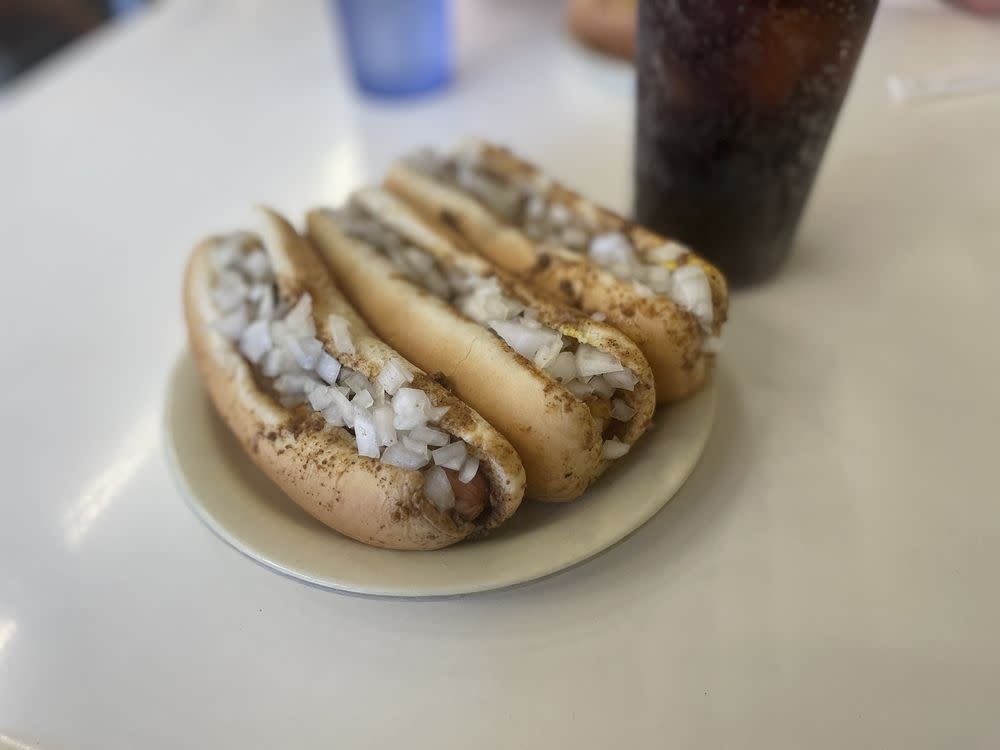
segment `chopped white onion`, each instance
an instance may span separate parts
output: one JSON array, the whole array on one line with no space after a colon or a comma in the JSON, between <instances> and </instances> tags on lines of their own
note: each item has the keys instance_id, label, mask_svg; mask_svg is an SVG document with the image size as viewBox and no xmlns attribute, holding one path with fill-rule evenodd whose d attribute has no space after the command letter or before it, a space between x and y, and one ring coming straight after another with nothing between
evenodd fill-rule
<instances>
[{"instance_id":1,"label":"chopped white onion","mask_svg":"<svg viewBox=\"0 0 1000 750\"><path fill-rule=\"evenodd\" d=\"M615 387L606 380L606 376L602 375L598 375L590 379L589 384L593 389L594 394L603 398L610 398L614 395Z\"/></svg>"},{"instance_id":2,"label":"chopped white onion","mask_svg":"<svg viewBox=\"0 0 1000 750\"><path fill-rule=\"evenodd\" d=\"M616 420L626 422L632 419L636 412L632 407L627 404L624 400L615 398L611 400L611 417Z\"/></svg>"},{"instance_id":3,"label":"chopped white onion","mask_svg":"<svg viewBox=\"0 0 1000 750\"><path fill-rule=\"evenodd\" d=\"M343 427L352 430L359 455L377 459L384 446L383 462L411 470L423 469L431 460L430 446L438 446L437 461L459 472L469 482L478 470L478 460L468 456L463 440L452 441L450 434L427 425L446 416L449 406L434 407L425 391L403 387L415 378L409 366L398 357L388 361L373 383L362 373L346 367L316 339L311 296L303 293L289 311L284 303L277 303L268 256L259 247L243 251L242 246L230 245L211 257L219 270L212 297L220 316L215 325L237 343L242 354L271 380L278 402L289 409L307 401L310 407L325 418L328 428ZM373 233L377 240L391 242L393 253L419 273L436 272L433 260L417 248L405 247L387 230ZM454 507L454 496L441 467L430 475L430 494L442 508ZM338 351L355 352L346 318L334 315L329 318L330 334ZM510 316L524 310L518 303L506 305L494 279L495 294L480 294L483 311ZM450 295L449 281L439 274L445 296ZM256 317L251 323L251 310L256 310Z\"/></svg>"},{"instance_id":4,"label":"chopped white onion","mask_svg":"<svg viewBox=\"0 0 1000 750\"><path fill-rule=\"evenodd\" d=\"M429 420L428 411L432 408L427 394L420 390L411 388L400 388L393 399L394 425L396 429L409 430L426 424Z\"/></svg>"},{"instance_id":5,"label":"chopped white onion","mask_svg":"<svg viewBox=\"0 0 1000 750\"><path fill-rule=\"evenodd\" d=\"M285 394L289 394L296 393L305 395L310 392L318 385L318 381L306 374L290 373L292 374L283 374L274 380L273 386L278 393Z\"/></svg>"},{"instance_id":6,"label":"chopped white onion","mask_svg":"<svg viewBox=\"0 0 1000 750\"><path fill-rule=\"evenodd\" d=\"M551 376L561 381L567 381L575 378L577 373L575 355L571 352L565 351L558 354L548 365L546 369Z\"/></svg>"},{"instance_id":7,"label":"chopped white onion","mask_svg":"<svg viewBox=\"0 0 1000 750\"><path fill-rule=\"evenodd\" d=\"M258 320L267 321L271 320L275 315L276 310L275 295L274 290L270 285L266 285L264 291L259 295L256 315Z\"/></svg>"},{"instance_id":8,"label":"chopped white onion","mask_svg":"<svg viewBox=\"0 0 1000 750\"><path fill-rule=\"evenodd\" d=\"M461 469L467 454L466 446L463 441L459 440L430 452L436 465L458 471Z\"/></svg>"},{"instance_id":9,"label":"chopped white onion","mask_svg":"<svg viewBox=\"0 0 1000 750\"><path fill-rule=\"evenodd\" d=\"M428 445L439 446L446 446L452 438L445 432L424 426L419 426L412 429L409 434L412 439Z\"/></svg>"},{"instance_id":10,"label":"chopped white onion","mask_svg":"<svg viewBox=\"0 0 1000 750\"><path fill-rule=\"evenodd\" d=\"M525 218L533 220L538 220L543 218L546 212L546 201L541 195L535 194L527 201L525 208Z\"/></svg>"},{"instance_id":11,"label":"chopped white onion","mask_svg":"<svg viewBox=\"0 0 1000 750\"><path fill-rule=\"evenodd\" d=\"M330 416L325 412L335 409L339 412L341 419L346 426L353 428L354 414L353 406L347 396L339 390L335 388L328 389L332 399L332 405L323 413L330 422Z\"/></svg>"},{"instance_id":12,"label":"chopped white onion","mask_svg":"<svg viewBox=\"0 0 1000 750\"><path fill-rule=\"evenodd\" d=\"M213 289L212 296L212 301L218 311L223 313L227 313L232 311L243 305L244 297L238 291L222 289Z\"/></svg>"},{"instance_id":13,"label":"chopped white onion","mask_svg":"<svg viewBox=\"0 0 1000 750\"><path fill-rule=\"evenodd\" d=\"M463 279L457 269L450 279L453 289L449 295L460 312L479 323L485 324L493 320L506 320L525 310L525 306L518 301L505 295L496 277L483 278L470 274Z\"/></svg>"},{"instance_id":14,"label":"chopped white onion","mask_svg":"<svg viewBox=\"0 0 1000 750\"><path fill-rule=\"evenodd\" d=\"M412 470L423 468L433 458L434 465L425 474L439 504L454 506L454 495L443 469L456 471L461 482L470 482L479 471L479 459L470 455L465 441L453 439L447 432L431 427L447 414L449 406L433 406L426 392L407 386L415 377L403 360L390 359L372 382L360 372L346 367L316 339L311 295L303 293L291 308L278 301L270 279L274 278L264 251L248 250L241 264L239 252L234 258L235 269L226 269L215 295L221 316L239 341L242 354L271 379L279 401L289 407L306 401L333 426L352 429L359 454L377 459L381 451L383 462ZM444 274L428 253L403 241L390 228L373 226L365 230L409 276L455 303L467 316L495 330L513 349L548 371L581 398L593 393L611 400L613 416L626 421L631 410L621 399L613 399L616 383L633 388L635 379L613 356L580 343L575 353L564 350L569 344L560 333L539 321L537 311L506 295L497 277L481 278L452 267ZM334 314L328 318L329 334L336 352L355 353L347 319ZM582 229L568 222L560 237L568 244L583 244ZM605 451L618 452L614 440Z\"/></svg>"},{"instance_id":15,"label":"chopped white onion","mask_svg":"<svg viewBox=\"0 0 1000 750\"><path fill-rule=\"evenodd\" d=\"M283 323L288 332L289 336L297 338L315 336L315 326L312 314L312 301L310 293L303 293L292 308L284 318Z\"/></svg>"},{"instance_id":16,"label":"chopped white onion","mask_svg":"<svg viewBox=\"0 0 1000 750\"><path fill-rule=\"evenodd\" d=\"M221 271L234 264L241 253L242 239L236 235L231 235L219 240L214 246L210 255L210 260L215 271Z\"/></svg>"},{"instance_id":17,"label":"chopped white onion","mask_svg":"<svg viewBox=\"0 0 1000 750\"><path fill-rule=\"evenodd\" d=\"M425 483L425 494L428 500L441 512L446 512L455 506L455 496L449 480L442 468L438 466L433 466L424 471Z\"/></svg>"},{"instance_id":18,"label":"chopped white onion","mask_svg":"<svg viewBox=\"0 0 1000 750\"><path fill-rule=\"evenodd\" d=\"M459 481L463 483L468 483L474 478L478 471L480 460L476 457L472 455L468 455L463 463L458 475Z\"/></svg>"},{"instance_id":19,"label":"chopped white onion","mask_svg":"<svg viewBox=\"0 0 1000 750\"><path fill-rule=\"evenodd\" d=\"M253 283L250 287L246 295L247 299L252 302L261 300L265 296L270 293L272 286L268 283Z\"/></svg>"},{"instance_id":20,"label":"chopped white onion","mask_svg":"<svg viewBox=\"0 0 1000 750\"><path fill-rule=\"evenodd\" d=\"M533 359L536 366L543 368L547 367L560 353L564 345L561 335L557 334L551 337L548 343L542 345L536 352Z\"/></svg>"},{"instance_id":21,"label":"chopped white onion","mask_svg":"<svg viewBox=\"0 0 1000 750\"><path fill-rule=\"evenodd\" d=\"M450 287L445 277L435 268L432 268L422 274L421 283L434 295L446 300L450 293Z\"/></svg>"},{"instance_id":22,"label":"chopped white onion","mask_svg":"<svg viewBox=\"0 0 1000 750\"><path fill-rule=\"evenodd\" d=\"M600 311L598 311L591 314L590 316L594 321L602 322L606 321L607 317L605 313Z\"/></svg>"},{"instance_id":23,"label":"chopped white onion","mask_svg":"<svg viewBox=\"0 0 1000 750\"><path fill-rule=\"evenodd\" d=\"M288 350L288 342L292 335L289 331L284 321L280 320L273 320L270 325L270 333L275 346L284 349Z\"/></svg>"},{"instance_id":24,"label":"chopped white onion","mask_svg":"<svg viewBox=\"0 0 1000 750\"><path fill-rule=\"evenodd\" d=\"M264 376L273 378L283 373L289 373L299 370L298 366L291 354L286 349L272 349L265 355L261 364L261 371Z\"/></svg>"},{"instance_id":25,"label":"chopped white onion","mask_svg":"<svg viewBox=\"0 0 1000 750\"><path fill-rule=\"evenodd\" d=\"M235 268L229 268L220 272L213 287L214 290L226 289L231 290L238 290L244 299L249 293L250 284L239 270Z\"/></svg>"},{"instance_id":26,"label":"chopped white onion","mask_svg":"<svg viewBox=\"0 0 1000 750\"><path fill-rule=\"evenodd\" d=\"M563 204L546 201L545 195L549 189L545 180L535 180L526 190L526 194L518 194L518 205L523 207L520 217L508 217L508 221L517 221L521 230L535 240L557 242L573 250L584 252L595 262L622 280L629 281L639 297L666 296L696 316L703 330L711 333L714 315L710 286L701 267L693 263L678 264L682 257L690 253L690 249L675 241L668 241L639 255L629 236L622 231L594 232L594 227L601 222L592 210L588 212L585 206L578 206L572 211ZM449 160L438 156L440 164L451 164L456 170L455 181L488 205L500 189L512 193L521 189L518 182L501 182L482 172L481 157L452 155ZM447 174L438 166L437 179ZM462 310L466 314L481 322L482 318ZM713 353L713 343L705 348L706 353ZM504 320L510 316L492 316Z\"/></svg>"},{"instance_id":27,"label":"chopped white onion","mask_svg":"<svg viewBox=\"0 0 1000 750\"><path fill-rule=\"evenodd\" d=\"M323 416L329 425L336 427L341 427L346 425L343 414L339 406L335 404L332 404L321 412Z\"/></svg>"},{"instance_id":28,"label":"chopped white onion","mask_svg":"<svg viewBox=\"0 0 1000 750\"><path fill-rule=\"evenodd\" d=\"M442 405L444 406L432 407L428 410L429 421L434 422L438 422L446 415L450 408L448 405Z\"/></svg>"},{"instance_id":29,"label":"chopped white onion","mask_svg":"<svg viewBox=\"0 0 1000 750\"><path fill-rule=\"evenodd\" d=\"M370 392L365 390L359 392L352 398L351 402L355 407L359 407L366 410L371 408L374 404L374 400Z\"/></svg>"},{"instance_id":30,"label":"chopped white onion","mask_svg":"<svg viewBox=\"0 0 1000 750\"><path fill-rule=\"evenodd\" d=\"M373 417L369 410L356 405L353 409L355 438L359 455L375 458L380 456L379 442Z\"/></svg>"},{"instance_id":31,"label":"chopped white onion","mask_svg":"<svg viewBox=\"0 0 1000 750\"><path fill-rule=\"evenodd\" d=\"M212 288L211 295L212 302L220 312L228 312L243 304L247 296L247 287L239 275L231 271L225 271L219 278L218 283Z\"/></svg>"},{"instance_id":32,"label":"chopped white onion","mask_svg":"<svg viewBox=\"0 0 1000 750\"><path fill-rule=\"evenodd\" d=\"M580 343L575 353L565 350L569 344L559 332L538 321L538 311L507 295L497 276L481 277L455 266L446 269L443 275L431 254L414 245L362 208L348 207L350 230L367 238L410 278L449 301L465 316L491 329L515 351L545 370L581 399L594 394L601 398L612 399L619 383L624 390L633 390L636 380L614 356ZM611 232L593 237L591 251L605 262L617 265L620 273L629 273L638 262L629 239L622 232ZM555 221L566 223L558 235L577 241L581 238L573 233L584 233L583 239L590 239L586 225L595 221L594 217L577 219L563 206L553 208ZM442 417L445 409L439 413L405 410L395 413L394 424L397 430L411 430ZM537 195L525 205L526 214L538 213L541 220L548 209L545 200ZM398 382L389 363L377 379L391 394ZM592 317L598 320L605 320L605 315L597 311ZM443 281L449 289L440 288Z\"/></svg>"},{"instance_id":33,"label":"chopped white onion","mask_svg":"<svg viewBox=\"0 0 1000 750\"><path fill-rule=\"evenodd\" d=\"M270 262L265 252L261 248L256 248L242 258L242 267L246 274L256 281L268 281L271 277L271 269Z\"/></svg>"},{"instance_id":34,"label":"chopped white onion","mask_svg":"<svg viewBox=\"0 0 1000 750\"><path fill-rule=\"evenodd\" d=\"M576 351L576 367L580 377L584 377L622 371L624 368L614 355L597 349L587 344L580 343Z\"/></svg>"},{"instance_id":35,"label":"chopped white onion","mask_svg":"<svg viewBox=\"0 0 1000 750\"><path fill-rule=\"evenodd\" d=\"M239 344L241 353L253 364L257 364L274 346L270 334L268 322L264 320L259 320L250 324L241 335Z\"/></svg>"},{"instance_id":36,"label":"chopped white onion","mask_svg":"<svg viewBox=\"0 0 1000 750\"><path fill-rule=\"evenodd\" d=\"M611 460L619 458L623 456L629 451L630 445L614 439L604 440L602 447L602 458Z\"/></svg>"},{"instance_id":37,"label":"chopped white onion","mask_svg":"<svg viewBox=\"0 0 1000 750\"><path fill-rule=\"evenodd\" d=\"M417 470L422 468L427 465L429 458L409 450L401 443L397 442L387 447L383 453L381 459L383 463L409 470Z\"/></svg>"},{"instance_id":38,"label":"chopped white onion","mask_svg":"<svg viewBox=\"0 0 1000 750\"><path fill-rule=\"evenodd\" d=\"M332 314L328 318L328 325L333 342L335 347L339 353L354 354L355 350L354 343L350 335L348 321L341 316Z\"/></svg>"},{"instance_id":39,"label":"chopped white onion","mask_svg":"<svg viewBox=\"0 0 1000 750\"><path fill-rule=\"evenodd\" d=\"M645 273L645 282L651 291L660 294L669 294L671 290L673 281L673 274L669 269L662 266L647 266Z\"/></svg>"},{"instance_id":40,"label":"chopped white onion","mask_svg":"<svg viewBox=\"0 0 1000 750\"><path fill-rule=\"evenodd\" d=\"M280 405L286 408L292 408L303 403L303 395L297 393L293 394L282 394L277 397Z\"/></svg>"},{"instance_id":41,"label":"chopped white onion","mask_svg":"<svg viewBox=\"0 0 1000 750\"><path fill-rule=\"evenodd\" d=\"M589 237L587 231L580 227L576 226L568 226L563 228L560 234L560 239L563 245L574 250L583 250L587 245Z\"/></svg>"},{"instance_id":42,"label":"chopped white onion","mask_svg":"<svg viewBox=\"0 0 1000 750\"><path fill-rule=\"evenodd\" d=\"M575 396L579 398L583 398L593 393L594 391L594 385L580 380L571 380L564 384L564 387L568 390Z\"/></svg>"},{"instance_id":43,"label":"chopped white onion","mask_svg":"<svg viewBox=\"0 0 1000 750\"><path fill-rule=\"evenodd\" d=\"M218 331L229 340L236 341L240 338L243 332L249 324L249 316L246 304L242 304L240 306L217 319L215 325Z\"/></svg>"},{"instance_id":44,"label":"chopped white onion","mask_svg":"<svg viewBox=\"0 0 1000 750\"><path fill-rule=\"evenodd\" d=\"M419 274L423 274L431 271L435 265L433 257L419 249L411 246L404 249L402 254L406 261L414 271Z\"/></svg>"},{"instance_id":45,"label":"chopped white onion","mask_svg":"<svg viewBox=\"0 0 1000 750\"><path fill-rule=\"evenodd\" d=\"M609 232L596 235L591 238L589 249L590 257L598 264L604 266L622 265L630 268L635 262L634 252L631 244L626 236L619 232Z\"/></svg>"},{"instance_id":46,"label":"chopped white onion","mask_svg":"<svg viewBox=\"0 0 1000 750\"><path fill-rule=\"evenodd\" d=\"M710 329L713 321L714 313L712 302L711 288L707 277L702 268L694 264L686 264L677 269L673 275L673 296L681 306L693 313L698 319L703 328Z\"/></svg>"},{"instance_id":47,"label":"chopped white onion","mask_svg":"<svg viewBox=\"0 0 1000 750\"><path fill-rule=\"evenodd\" d=\"M551 223L557 226L562 226L568 223L570 219L570 213L568 209L565 205L558 203L552 203L549 207L548 214L548 218Z\"/></svg>"},{"instance_id":48,"label":"chopped white onion","mask_svg":"<svg viewBox=\"0 0 1000 750\"><path fill-rule=\"evenodd\" d=\"M331 385L335 384L342 368L341 363L335 358L324 351L320 353L315 368L316 373L325 381Z\"/></svg>"},{"instance_id":49,"label":"chopped white onion","mask_svg":"<svg viewBox=\"0 0 1000 750\"><path fill-rule=\"evenodd\" d=\"M304 337L300 338L291 338L287 339L288 348L301 368L309 370L314 369L320 355L323 351L322 343L318 339L311 337Z\"/></svg>"},{"instance_id":50,"label":"chopped white onion","mask_svg":"<svg viewBox=\"0 0 1000 750\"><path fill-rule=\"evenodd\" d=\"M499 181L474 169L461 165L458 169L456 174L457 182L488 206L493 212L504 219L511 220L515 218L521 199L520 194L516 187Z\"/></svg>"},{"instance_id":51,"label":"chopped white onion","mask_svg":"<svg viewBox=\"0 0 1000 750\"><path fill-rule=\"evenodd\" d=\"M385 365L379 373L376 379L383 389L390 395L395 395L400 387L413 381L413 374L405 364L396 358L391 358Z\"/></svg>"},{"instance_id":52,"label":"chopped white onion","mask_svg":"<svg viewBox=\"0 0 1000 750\"><path fill-rule=\"evenodd\" d=\"M388 399L386 393L378 383L373 383L367 391L373 398L373 404L376 406L382 406L388 403Z\"/></svg>"},{"instance_id":53,"label":"chopped white onion","mask_svg":"<svg viewBox=\"0 0 1000 750\"><path fill-rule=\"evenodd\" d=\"M398 438L397 433L393 425L394 414L390 405L376 407L373 411L373 417L379 444L382 446L390 446L398 442Z\"/></svg>"},{"instance_id":54,"label":"chopped white onion","mask_svg":"<svg viewBox=\"0 0 1000 750\"><path fill-rule=\"evenodd\" d=\"M513 320L491 320L488 325L493 330L513 349L526 358L533 361L541 348L550 347L557 341L561 348L561 335L551 329L545 328L531 328Z\"/></svg>"},{"instance_id":55,"label":"chopped white onion","mask_svg":"<svg viewBox=\"0 0 1000 750\"><path fill-rule=\"evenodd\" d=\"M624 369L619 372L611 372L603 375L604 380L615 388L630 391L634 390L635 385L637 382L637 378L629 369Z\"/></svg>"},{"instance_id":56,"label":"chopped white onion","mask_svg":"<svg viewBox=\"0 0 1000 750\"><path fill-rule=\"evenodd\" d=\"M405 448L413 453L422 457L428 462L430 459L430 452L428 446L424 443L415 440L407 434L402 437L401 441L400 441Z\"/></svg>"},{"instance_id":57,"label":"chopped white onion","mask_svg":"<svg viewBox=\"0 0 1000 750\"><path fill-rule=\"evenodd\" d=\"M332 388L320 386L312 389L308 396L309 403L315 411L322 412L333 403Z\"/></svg>"},{"instance_id":58,"label":"chopped white onion","mask_svg":"<svg viewBox=\"0 0 1000 750\"><path fill-rule=\"evenodd\" d=\"M372 384L364 375L357 371L345 367L341 372L340 383L347 386L355 393L359 393L363 391L367 391L371 388Z\"/></svg>"}]
</instances>

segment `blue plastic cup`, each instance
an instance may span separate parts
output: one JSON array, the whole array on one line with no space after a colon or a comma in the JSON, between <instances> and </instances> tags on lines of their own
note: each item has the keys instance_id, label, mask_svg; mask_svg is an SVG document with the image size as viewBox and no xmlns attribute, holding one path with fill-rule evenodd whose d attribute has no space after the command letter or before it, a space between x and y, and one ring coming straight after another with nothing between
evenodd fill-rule
<instances>
[{"instance_id":1,"label":"blue plastic cup","mask_svg":"<svg viewBox=\"0 0 1000 750\"><path fill-rule=\"evenodd\" d=\"M449 10L448 0L339 0L340 19L355 81L363 91L380 96L399 97L430 91L446 85L450 79L452 58Z\"/></svg>"}]
</instances>

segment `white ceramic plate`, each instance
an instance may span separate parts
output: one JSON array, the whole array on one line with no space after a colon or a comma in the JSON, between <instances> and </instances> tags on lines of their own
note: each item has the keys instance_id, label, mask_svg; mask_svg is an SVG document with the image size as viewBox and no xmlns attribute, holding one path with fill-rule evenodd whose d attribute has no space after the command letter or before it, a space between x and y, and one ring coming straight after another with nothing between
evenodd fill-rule
<instances>
[{"instance_id":1,"label":"white ceramic plate","mask_svg":"<svg viewBox=\"0 0 1000 750\"><path fill-rule=\"evenodd\" d=\"M388 551L367 546L340 535L312 518L291 501L251 462L215 412L190 356L183 354L169 381L165 419L167 454L179 486L193 509L222 539L250 557L279 572L322 587L363 594L402 597L451 596L507 587L531 581L568 568L611 546L642 525L670 500L694 469L710 434L717 397L714 382L684 403L658 410L651 433L579 500L569 504L524 503L515 515L490 537L435 552Z\"/></svg>"}]
</instances>

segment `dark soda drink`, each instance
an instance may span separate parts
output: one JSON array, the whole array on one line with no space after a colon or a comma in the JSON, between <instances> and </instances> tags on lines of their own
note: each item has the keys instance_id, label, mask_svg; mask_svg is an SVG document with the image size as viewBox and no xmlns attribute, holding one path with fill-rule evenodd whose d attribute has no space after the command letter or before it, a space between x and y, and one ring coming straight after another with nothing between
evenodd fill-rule
<instances>
[{"instance_id":1,"label":"dark soda drink","mask_svg":"<svg viewBox=\"0 0 1000 750\"><path fill-rule=\"evenodd\" d=\"M770 276L784 260L873 17L878 0L640 0L637 47L638 95L635 164L635 215L638 222L683 241L718 265L737 286Z\"/></svg>"}]
</instances>

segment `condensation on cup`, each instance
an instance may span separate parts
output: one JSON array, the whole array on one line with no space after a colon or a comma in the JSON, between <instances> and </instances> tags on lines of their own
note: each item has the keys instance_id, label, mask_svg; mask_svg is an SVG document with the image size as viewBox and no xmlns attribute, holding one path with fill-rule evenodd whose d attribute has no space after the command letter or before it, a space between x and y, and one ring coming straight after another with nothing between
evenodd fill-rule
<instances>
[{"instance_id":1,"label":"condensation on cup","mask_svg":"<svg viewBox=\"0 0 1000 750\"><path fill-rule=\"evenodd\" d=\"M720 266L735 285L752 283L770 277L787 257L798 221L865 41L878 1L874 0L640 0L637 47L638 93L635 168L635 219L688 244Z\"/></svg>"}]
</instances>

